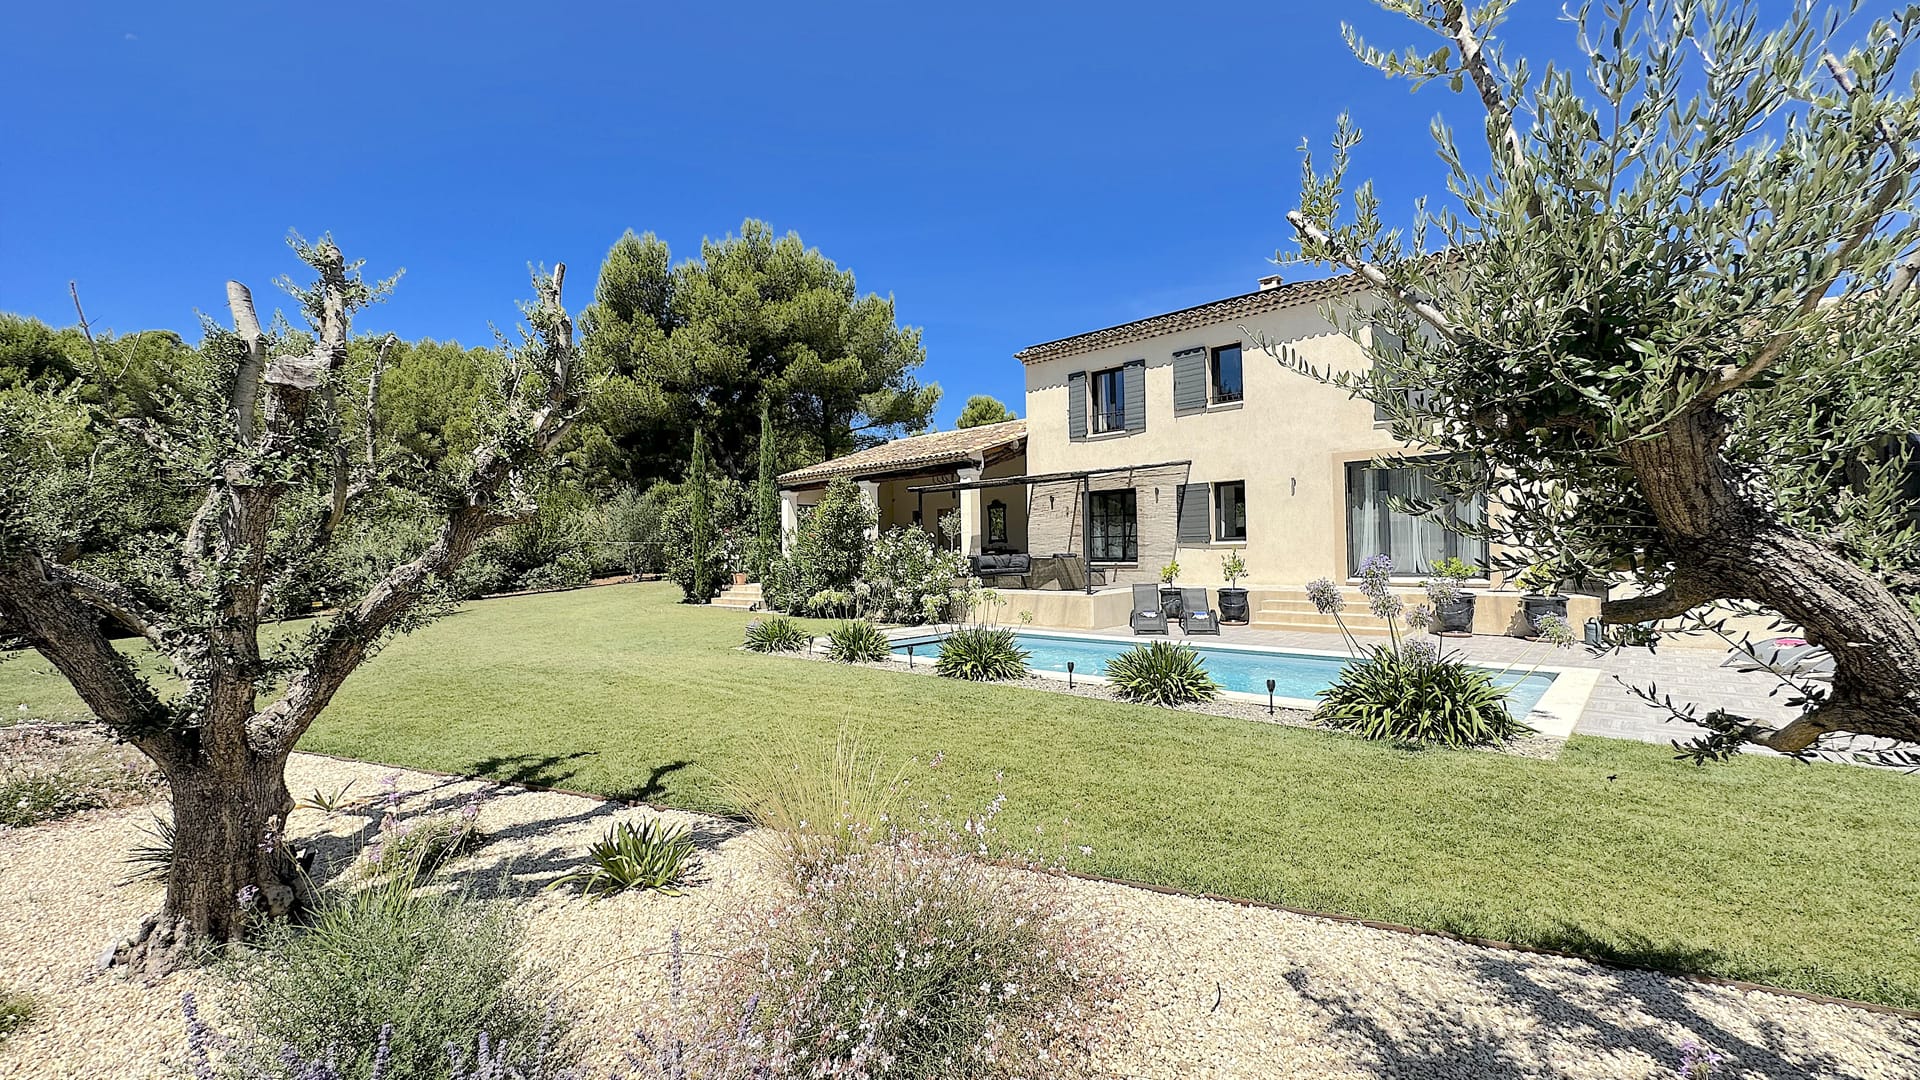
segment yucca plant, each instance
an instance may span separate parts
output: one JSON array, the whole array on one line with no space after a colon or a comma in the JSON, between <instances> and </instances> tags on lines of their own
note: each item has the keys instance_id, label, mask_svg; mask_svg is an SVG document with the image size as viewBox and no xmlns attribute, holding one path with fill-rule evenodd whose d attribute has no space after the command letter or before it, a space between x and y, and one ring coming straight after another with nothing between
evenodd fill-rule
<instances>
[{"instance_id":1,"label":"yucca plant","mask_svg":"<svg viewBox=\"0 0 1920 1080\"><path fill-rule=\"evenodd\" d=\"M744 647L749 650L763 653L792 652L804 650L810 641L810 635L795 621L784 616L776 615L747 624L744 637Z\"/></svg>"},{"instance_id":2,"label":"yucca plant","mask_svg":"<svg viewBox=\"0 0 1920 1080\"><path fill-rule=\"evenodd\" d=\"M590 866L552 881L548 889L579 882L588 896L601 897L634 888L649 889L676 896L694 868L695 842L684 826L668 826L657 820L650 820L637 827L625 822L615 825L587 850Z\"/></svg>"},{"instance_id":3,"label":"yucca plant","mask_svg":"<svg viewBox=\"0 0 1920 1080\"><path fill-rule=\"evenodd\" d=\"M974 626L956 630L942 640L935 670L941 676L978 681L986 681L1021 678L1029 674L1029 653L1019 647L1011 629L982 626Z\"/></svg>"},{"instance_id":4,"label":"yucca plant","mask_svg":"<svg viewBox=\"0 0 1920 1080\"><path fill-rule=\"evenodd\" d=\"M170 811L166 815L155 814L151 828L141 827L148 840L132 849L125 861L135 869L127 881L160 881L165 879L171 871L175 840L174 825Z\"/></svg>"},{"instance_id":5,"label":"yucca plant","mask_svg":"<svg viewBox=\"0 0 1920 1080\"><path fill-rule=\"evenodd\" d=\"M864 618L838 623L829 634L828 658L845 663L869 663L883 661L890 655L890 643L884 633Z\"/></svg>"},{"instance_id":6,"label":"yucca plant","mask_svg":"<svg viewBox=\"0 0 1920 1080\"><path fill-rule=\"evenodd\" d=\"M1168 707L1214 700L1220 688L1207 672L1198 653L1190 646L1163 640L1135 646L1107 661L1105 671L1115 695L1127 701Z\"/></svg>"},{"instance_id":7,"label":"yucca plant","mask_svg":"<svg viewBox=\"0 0 1920 1080\"><path fill-rule=\"evenodd\" d=\"M1332 686L1319 692L1322 702L1315 715L1318 722L1371 739L1459 748L1500 743L1530 730L1513 716L1506 704L1508 691L1496 682L1491 672L1421 649L1398 649L1375 645L1367 656L1346 665Z\"/></svg>"}]
</instances>

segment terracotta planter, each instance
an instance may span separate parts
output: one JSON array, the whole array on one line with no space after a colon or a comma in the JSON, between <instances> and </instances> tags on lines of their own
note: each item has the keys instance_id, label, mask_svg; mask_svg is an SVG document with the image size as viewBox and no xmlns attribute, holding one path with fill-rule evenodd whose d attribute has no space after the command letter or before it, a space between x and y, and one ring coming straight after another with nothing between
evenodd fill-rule
<instances>
[{"instance_id":1,"label":"terracotta planter","mask_svg":"<svg viewBox=\"0 0 1920 1080\"><path fill-rule=\"evenodd\" d=\"M745 572L737 572L732 575L734 586L742 586L748 584L749 575Z\"/></svg>"}]
</instances>

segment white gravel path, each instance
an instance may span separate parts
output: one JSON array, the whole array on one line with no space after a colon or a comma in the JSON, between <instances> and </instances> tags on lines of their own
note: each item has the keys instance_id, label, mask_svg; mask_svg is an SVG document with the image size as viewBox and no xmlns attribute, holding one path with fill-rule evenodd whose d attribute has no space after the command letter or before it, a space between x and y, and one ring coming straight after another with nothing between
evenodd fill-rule
<instances>
[{"instance_id":1,"label":"white gravel path","mask_svg":"<svg viewBox=\"0 0 1920 1080\"><path fill-rule=\"evenodd\" d=\"M1920 1076L1920 1022L1799 999L1387 931L1271 910L1162 894L1102 882L1064 881L1071 902L1099 919L1120 942L1129 987L1100 1063L1117 1076L1240 1078L1664 1078L1689 1033L1732 1055L1730 1077L1907 1080ZM508 888L528 904L536 951L563 972L590 1035L612 1050L623 1049L640 1003L665 996L664 951L676 926L697 955L725 915L755 902L771 886L758 838L722 821L676 812L624 808L574 796L512 789L489 799L480 820L490 842L446 872L451 881L475 888ZM135 1079L173 1077L182 1057L178 993L208 986L205 976L183 972L153 990L93 972L94 956L156 905L154 886L121 885L120 854L138 841L146 810L98 811L36 828L0 833L0 983L33 994L42 1006L39 1018L0 1046L0 1077ZM614 819L657 815L693 825L703 847L704 882L681 898L632 893L596 903L538 886L565 870ZM296 796L353 782L356 794L372 794L392 768L302 755L289 768ZM367 818L300 811L295 836L318 836L323 858L349 855ZM410 807L453 804L480 784L402 772Z\"/></svg>"}]
</instances>

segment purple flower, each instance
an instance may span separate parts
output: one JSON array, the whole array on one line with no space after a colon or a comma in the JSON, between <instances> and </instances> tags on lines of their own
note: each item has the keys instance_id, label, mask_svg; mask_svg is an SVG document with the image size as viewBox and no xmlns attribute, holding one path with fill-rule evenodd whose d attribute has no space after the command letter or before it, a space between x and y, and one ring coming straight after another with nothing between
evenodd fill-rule
<instances>
[{"instance_id":1,"label":"purple flower","mask_svg":"<svg viewBox=\"0 0 1920 1080\"><path fill-rule=\"evenodd\" d=\"M1681 1058L1675 1074L1681 1080L1713 1080L1727 1059L1724 1055L1717 1052L1690 1036L1681 1043Z\"/></svg>"},{"instance_id":2,"label":"purple flower","mask_svg":"<svg viewBox=\"0 0 1920 1080\"><path fill-rule=\"evenodd\" d=\"M1318 612L1322 614L1330 614L1336 612L1342 605L1339 587L1329 578L1324 577L1308 582L1305 587L1305 591Z\"/></svg>"},{"instance_id":3,"label":"purple flower","mask_svg":"<svg viewBox=\"0 0 1920 1080\"><path fill-rule=\"evenodd\" d=\"M236 894L236 900L240 907L244 909L251 908L258 899L260 891L258 887L250 884L240 889Z\"/></svg>"}]
</instances>

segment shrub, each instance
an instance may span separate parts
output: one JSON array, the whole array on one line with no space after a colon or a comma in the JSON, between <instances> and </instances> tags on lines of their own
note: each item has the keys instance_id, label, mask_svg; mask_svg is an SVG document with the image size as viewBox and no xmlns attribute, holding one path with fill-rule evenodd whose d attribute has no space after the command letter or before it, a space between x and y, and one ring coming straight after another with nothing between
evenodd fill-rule
<instances>
[{"instance_id":1,"label":"shrub","mask_svg":"<svg viewBox=\"0 0 1920 1080\"><path fill-rule=\"evenodd\" d=\"M811 600L822 593L845 593L850 599L855 581L860 577L867 553L867 530L875 524L875 511L852 481L842 478L830 482L819 502L803 517L788 557L774 562L784 566L770 566L762 591L776 608L788 611L808 611Z\"/></svg>"},{"instance_id":2,"label":"shrub","mask_svg":"<svg viewBox=\"0 0 1920 1080\"><path fill-rule=\"evenodd\" d=\"M407 884L385 883L368 888L324 894L306 929L279 922L264 928L258 954L227 969L233 988L233 1014L243 1035L230 1054L240 1076L263 1079L305 1077L302 1065L336 1058L338 1077L364 1080L374 1075L375 1061L384 1043L387 1078L447 1076L450 1057L473 1059L483 1036L523 1065L546 1053L565 1028L565 1017L552 1012L551 975L522 963L523 924L508 906L449 895L413 896Z\"/></svg>"},{"instance_id":3,"label":"shrub","mask_svg":"<svg viewBox=\"0 0 1920 1080\"><path fill-rule=\"evenodd\" d=\"M54 726L22 725L0 729L0 826L25 827L86 810L132 805L152 800L162 783L147 759L129 747L108 742L95 724Z\"/></svg>"},{"instance_id":4,"label":"shrub","mask_svg":"<svg viewBox=\"0 0 1920 1080\"><path fill-rule=\"evenodd\" d=\"M775 740L745 768L723 779L729 801L777 839L777 849L793 881L801 885L822 868L888 835L903 785L900 772L887 770L882 761L866 752L856 733L843 726L832 740L790 732Z\"/></svg>"},{"instance_id":5,"label":"shrub","mask_svg":"<svg viewBox=\"0 0 1920 1080\"><path fill-rule=\"evenodd\" d=\"M887 637L865 618L841 622L830 631L827 653L830 659L845 663L869 663L883 661L890 655L891 647Z\"/></svg>"},{"instance_id":6,"label":"shrub","mask_svg":"<svg viewBox=\"0 0 1920 1080\"><path fill-rule=\"evenodd\" d=\"M660 500L649 498L636 488L622 487L595 507L582 514L583 530L588 540L586 547L593 575L602 576L624 573L636 576L646 572L659 572L665 565L659 554L662 505Z\"/></svg>"},{"instance_id":7,"label":"shrub","mask_svg":"<svg viewBox=\"0 0 1920 1080\"><path fill-rule=\"evenodd\" d=\"M449 860L478 846L483 838L476 824L481 804L478 794L470 796L458 811L432 813L403 817L398 811L397 773L383 782L385 810L376 836L363 847L358 866L363 877L388 877L409 885L429 877Z\"/></svg>"},{"instance_id":8,"label":"shrub","mask_svg":"<svg viewBox=\"0 0 1920 1080\"><path fill-rule=\"evenodd\" d=\"M774 615L748 624L744 637L744 647L751 651L764 653L801 651L807 647L811 639L809 634L795 621L784 616Z\"/></svg>"},{"instance_id":9,"label":"shrub","mask_svg":"<svg viewBox=\"0 0 1920 1080\"><path fill-rule=\"evenodd\" d=\"M1214 700L1220 689L1206 671L1198 653L1188 645L1162 640L1135 646L1108 661L1104 669L1115 695L1124 700L1167 707Z\"/></svg>"},{"instance_id":10,"label":"shrub","mask_svg":"<svg viewBox=\"0 0 1920 1080\"><path fill-rule=\"evenodd\" d=\"M132 849L125 861L134 869L128 881L164 881L171 872L175 837L175 828L170 812L164 816L155 814L151 827L141 828L149 840Z\"/></svg>"},{"instance_id":11,"label":"shrub","mask_svg":"<svg viewBox=\"0 0 1920 1080\"><path fill-rule=\"evenodd\" d=\"M1010 872L975 861L954 847L906 834L852 854L831 865L769 912L747 923L734 965L722 968L723 996L753 1029L771 1037L796 1076L884 1074L901 1078L1069 1076L1083 1069L1096 1018L1113 996L1114 984L1101 938L1065 913L1052 878Z\"/></svg>"},{"instance_id":12,"label":"shrub","mask_svg":"<svg viewBox=\"0 0 1920 1080\"><path fill-rule=\"evenodd\" d=\"M1515 719L1506 706L1507 693L1489 672L1418 647L1397 649L1375 645L1364 658L1346 664L1333 685L1320 692L1322 702L1315 715L1322 724L1373 739L1457 747L1485 745L1505 741L1529 729Z\"/></svg>"},{"instance_id":13,"label":"shrub","mask_svg":"<svg viewBox=\"0 0 1920 1080\"><path fill-rule=\"evenodd\" d=\"M579 882L588 896L610 895L632 888L650 889L677 896L694 867L695 841L683 826L669 826L651 819L637 829L630 823L618 823L588 849L590 867L556 879L547 887L552 888Z\"/></svg>"},{"instance_id":14,"label":"shrub","mask_svg":"<svg viewBox=\"0 0 1920 1080\"><path fill-rule=\"evenodd\" d=\"M882 620L910 625L951 620L965 605L974 584L965 556L938 548L930 534L919 528L897 527L878 536L867 556L862 572L865 613Z\"/></svg>"},{"instance_id":15,"label":"shrub","mask_svg":"<svg viewBox=\"0 0 1920 1080\"><path fill-rule=\"evenodd\" d=\"M1021 678L1029 674L1029 653L1018 646L1013 631L1003 628L978 626L958 629L942 640L935 670L941 676L980 681Z\"/></svg>"},{"instance_id":16,"label":"shrub","mask_svg":"<svg viewBox=\"0 0 1920 1080\"><path fill-rule=\"evenodd\" d=\"M704 603L722 591L731 573L744 567L745 550L740 545L721 541L743 533L748 525L749 505L747 489L737 481L727 476L708 476L707 485L710 496L710 539L705 549L706 595L697 596L696 570L698 565L694 540L693 489L687 484L659 484L649 492L659 491L663 509L659 527L666 575L680 586L688 601Z\"/></svg>"},{"instance_id":17,"label":"shrub","mask_svg":"<svg viewBox=\"0 0 1920 1080\"><path fill-rule=\"evenodd\" d=\"M36 1010L36 1001L26 994L0 987L0 1043L4 1043L8 1036L25 1025L32 1017Z\"/></svg>"}]
</instances>

